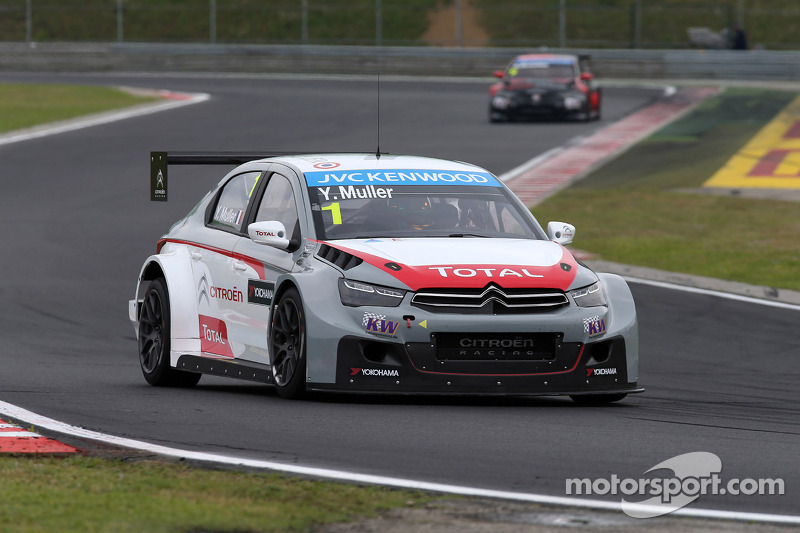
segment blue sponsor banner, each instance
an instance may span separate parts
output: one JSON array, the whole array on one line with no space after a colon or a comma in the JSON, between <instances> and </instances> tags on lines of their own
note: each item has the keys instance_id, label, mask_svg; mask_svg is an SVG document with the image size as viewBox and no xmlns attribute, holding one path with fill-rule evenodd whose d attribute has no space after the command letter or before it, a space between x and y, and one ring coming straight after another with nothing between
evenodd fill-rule
<instances>
[{"instance_id":1,"label":"blue sponsor banner","mask_svg":"<svg viewBox=\"0 0 800 533\"><path fill-rule=\"evenodd\" d=\"M388 169L386 170L347 170L306 172L305 175L308 186L313 187L336 185L456 185L500 187L500 182L491 174L486 172L435 170Z\"/></svg>"},{"instance_id":2,"label":"blue sponsor banner","mask_svg":"<svg viewBox=\"0 0 800 533\"><path fill-rule=\"evenodd\" d=\"M514 63L515 66L520 66L536 64L541 64L545 65L549 64L570 65L574 64L574 60L570 58L546 58L525 58L516 60Z\"/></svg>"}]
</instances>

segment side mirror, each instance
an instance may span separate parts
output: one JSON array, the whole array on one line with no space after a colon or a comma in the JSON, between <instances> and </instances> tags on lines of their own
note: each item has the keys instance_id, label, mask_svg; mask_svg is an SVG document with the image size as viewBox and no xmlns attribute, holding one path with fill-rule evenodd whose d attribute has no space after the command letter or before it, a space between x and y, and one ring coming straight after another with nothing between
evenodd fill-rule
<instances>
[{"instance_id":1,"label":"side mirror","mask_svg":"<svg viewBox=\"0 0 800 533\"><path fill-rule=\"evenodd\" d=\"M286 250L290 246L290 241L287 237L284 225L278 221L262 221L253 223L248 226L248 234L254 243L263 244L282 250Z\"/></svg>"},{"instance_id":2,"label":"side mirror","mask_svg":"<svg viewBox=\"0 0 800 533\"><path fill-rule=\"evenodd\" d=\"M492 73L494 77L502 79L504 76L505 75L505 71L503 70L496 70Z\"/></svg>"},{"instance_id":3,"label":"side mirror","mask_svg":"<svg viewBox=\"0 0 800 533\"><path fill-rule=\"evenodd\" d=\"M572 225L567 223L555 221L548 222L547 231L547 235L550 240L562 245L567 245L571 243L575 234L575 227Z\"/></svg>"},{"instance_id":4,"label":"side mirror","mask_svg":"<svg viewBox=\"0 0 800 533\"><path fill-rule=\"evenodd\" d=\"M582 72L580 78L582 79L580 80L589 81L594 79L594 78L593 74L589 72Z\"/></svg>"}]
</instances>

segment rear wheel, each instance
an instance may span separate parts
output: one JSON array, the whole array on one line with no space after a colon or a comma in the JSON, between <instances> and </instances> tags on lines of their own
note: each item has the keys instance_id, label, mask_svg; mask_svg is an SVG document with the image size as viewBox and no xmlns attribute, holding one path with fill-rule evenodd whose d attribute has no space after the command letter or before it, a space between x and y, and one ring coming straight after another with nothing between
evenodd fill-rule
<instances>
[{"instance_id":1,"label":"rear wheel","mask_svg":"<svg viewBox=\"0 0 800 533\"><path fill-rule=\"evenodd\" d=\"M157 386L180 386L187 387L194 386L199 381L201 374L176 370L170 367L170 311L169 298L166 284L163 278L159 278L152 281L146 291L139 315L139 331L138 338L140 366L145 379L149 384Z\"/></svg>"},{"instance_id":2,"label":"rear wheel","mask_svg":"<svg viewBox=\"0 0 800 533\"><path fill-rule=\"evenodd\" d=\"M571 395L570 398L575 402L579 404L596 405L609 404L623 399L628 395L625 393L618 393L614 394L598 394L576 395Z\"/></svg>"},{"instance_id":3,"label":"rear wheel","mask_svg":"<svg viewBox=\"0 0 800 533\"><path fill-rule=\"evenodd\" d=\"M274 308L269 338L270 356L270 362L277 391L280 396L286 398L300 398L306 391L305 383L306 375L306 340L305 317L301 298L298 291L294 288L289 288L280 298Z\"/></svg>"}]
</instances>

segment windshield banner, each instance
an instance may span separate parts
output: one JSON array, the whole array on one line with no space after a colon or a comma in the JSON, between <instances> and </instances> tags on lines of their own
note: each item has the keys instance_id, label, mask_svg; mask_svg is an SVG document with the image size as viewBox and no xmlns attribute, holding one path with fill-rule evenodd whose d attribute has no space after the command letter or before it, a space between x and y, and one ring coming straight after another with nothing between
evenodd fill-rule
<instances>
[{"instance_id":1,"label":"windshield banner","mask_svg":"<svg viewBox=\"0 0 800 533\"><path fill-rule=\"evenodd\" d=\"M460 185L501 187L500 183L492 174L485 172L475 172L432 170L385 169L381 170L364 170L305 172L308 187L316 187L334 185Z\"/></svg>"}]
</instances>

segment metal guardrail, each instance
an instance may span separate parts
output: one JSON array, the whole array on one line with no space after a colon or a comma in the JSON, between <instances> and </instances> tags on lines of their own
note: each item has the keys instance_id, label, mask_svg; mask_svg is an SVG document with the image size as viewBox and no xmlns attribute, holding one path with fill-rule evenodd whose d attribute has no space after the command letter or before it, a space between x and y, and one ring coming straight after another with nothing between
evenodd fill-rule
<instances>
[{"instance_id":1,"label":"metal guardrail","mask_svg":"<svg viewBox=\"0 0 800 533\"><path fill-rule=\"evenodd\" d=\"M0 43L0 71L100 71L296 73L355 74L465 76L491 77L492 71L504 67L514 55L540 50L532 48L373 47L367 46L263 45L166 44L129 43ZM651 50L565 49L563 53L590 54L592 69L598 78L661 79L673 80L690 79L775 81L800 81L800 53L784 51L682 50ZM549 52L563 52L550 48Z\"/></svg>"}]
</instances>

